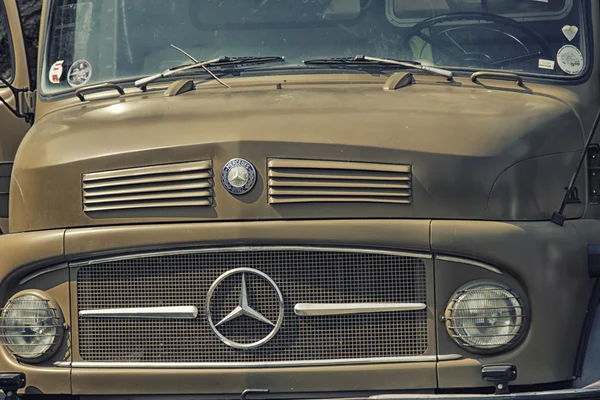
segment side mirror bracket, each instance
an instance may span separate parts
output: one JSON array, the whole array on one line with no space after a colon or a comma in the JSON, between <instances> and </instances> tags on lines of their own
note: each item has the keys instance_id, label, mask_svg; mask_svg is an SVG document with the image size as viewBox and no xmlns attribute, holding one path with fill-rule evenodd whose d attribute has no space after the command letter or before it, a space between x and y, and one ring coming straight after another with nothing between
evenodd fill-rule
<instances>
[{"instance_id":1,"label":"side mirror bracket","mask_svg":"<svg viewBox=\"0 0 600 400\"><path fill-rule=\"evenodd\" d=\"M34 97L29 89L23 88L16 88L3 78L0 76L0 82L10 89L15 99L15 107L13 107L0 95L0 102L4 104L8 108L10 112L18 118L23 118L26 122L31 124L33 122L34 112Z\"/></svg>"}]
</instances>

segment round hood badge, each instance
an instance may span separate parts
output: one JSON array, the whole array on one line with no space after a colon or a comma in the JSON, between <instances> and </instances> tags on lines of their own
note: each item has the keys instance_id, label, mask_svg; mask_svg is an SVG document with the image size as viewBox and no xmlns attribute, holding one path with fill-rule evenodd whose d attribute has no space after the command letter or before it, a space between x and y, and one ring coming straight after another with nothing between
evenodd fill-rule
<instances>
[{"instance_id":1,"label":"round hood badge","mask_svg":"<svg viewBox=\"0 0 600 400\"><path fill-rule=\"evenodd\" d=\"M256 170L250 162L244 159L239 158L235 158L226 163L222 170L221 179L222 183L226 190L235 195L242 195L247 193L255 186L257 174Z\"/></svg>"}]
</instances>

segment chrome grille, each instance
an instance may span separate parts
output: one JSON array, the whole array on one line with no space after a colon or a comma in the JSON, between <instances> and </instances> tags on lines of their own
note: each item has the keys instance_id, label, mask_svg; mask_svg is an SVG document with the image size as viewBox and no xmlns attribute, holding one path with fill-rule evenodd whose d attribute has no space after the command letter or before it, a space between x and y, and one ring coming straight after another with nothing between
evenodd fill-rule
<instances>
[{"instance_id":1,"label":"chrome grille","mask_svg":"<svg viewBox=\"0 0 600 400\"><path fill-rule=\"evenodd\" d=\"M188 252L104 261L80 267L77 273L78 310L142 307L196 306L201 312L197 319L188 320L136 320L111 317L98 319L79 318L79 354L84 361L111 362L125 361L148 362L271 362L352 359L417 356L427 352L427 310L371 314L301 317L293 312L296 303L359 303L382 302L426 303L426 274L424 262L419 258L398 254L316 249L256 249L225 249L218 251ZM210 286L223 272L240 267L254 268L270 276L284 295L285 315L282 327L274 338L262 347L250 350L236 350L222 343L210 328L205 313L205 299ZM252 275L246 275L248 290L255 309L271 320L276 320L275 298L260 293L271 293L265 282ZM243 317L224 326L221 332L240 342L249 342L263 338L271 328ZM240 288L239 277L220 286L213 299L213 309L219 310L212 320L217 321L238 305L237 292ZM230 291L232 295L221 295Z\"/></svg>"}]
</instances>

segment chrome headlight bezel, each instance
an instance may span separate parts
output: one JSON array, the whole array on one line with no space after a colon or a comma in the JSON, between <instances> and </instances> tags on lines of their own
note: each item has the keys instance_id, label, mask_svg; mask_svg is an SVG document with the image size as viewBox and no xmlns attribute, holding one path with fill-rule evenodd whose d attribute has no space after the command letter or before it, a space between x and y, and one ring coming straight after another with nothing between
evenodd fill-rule
<instances>
[{"instance_id":1,"label":"chrome headlight bezel","mask_svg":"<svg viewBox=\"0 0 600 400\"><path fill-rule=\"evenodd\" d=\"M488 280L478 280L467 283L454 292L447 304L444 315L446 330L448 334L457 345L470 353L487 355L505 352L512 349L522 341L529 327L529 306L525 298L516 291L507 285L496 281ZM515 328L515 332L508 335L495 335L495 337L507 336L508 340L504 343L493 346L478 346L469 341L468 337L476 338L477 336L465 336L460 334L460 329L464 330L466 325L461 326L456 322L459 320L456 316L458 308L455 306L461 301L476 301L472 299L467 300L463 297L468 293L482 292L496 290L498 293L505 292L507 301L511 302L514 310L514 315L498 317L494 316L494 318L514 319L514 323L506 326ZM476 319L475 315L473 318L462 317L464 321L472 321ZM489 317L489 311L484 311L488 313L486 317ZM481 314L485 315L483 311Z\"/></svg>"},{"instance_id":2,"label":"chrome headlight bezel","mask_svg":"<svg viewBox=\"0 0 600 400\"><path fill-rule=\"evenodd\" d=\"M0 341L3 347L19 361L30 364L34 364L43 362L54 356L63 342L65 327L64 317L58 304L49 294L39 290L24 290L13 295L6 303L0 312ZM48 315L37 317L41 320L45 319L48 325L39 325L45 329L49 328L54 331L52 335L44 334L39 334L40 337L52 338L51 343L42 344L38 346L47 348L42 352L38 352L30 354L24 354L26 349L19 349L19 346L24 347L24 345L15 344L10 342L7 335L6 326L21 326L18 322L20 316L14 316L9 313L19 310L13 306L18 303L20 298L26 297L30 296L46 304L48 311Z\"/></svg>"}]
</instances>

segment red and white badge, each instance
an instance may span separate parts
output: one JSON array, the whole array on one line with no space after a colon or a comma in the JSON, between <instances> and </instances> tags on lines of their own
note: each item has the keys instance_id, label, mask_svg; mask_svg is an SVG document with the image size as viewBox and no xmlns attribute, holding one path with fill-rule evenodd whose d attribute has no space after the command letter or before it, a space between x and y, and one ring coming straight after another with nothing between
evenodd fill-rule
<instances>
[{"instance_id":1,"label":"red and white badge","mask_svg":"<svg viewBox=\"0 0 600 400\"><path fill-rule=\"evenodd\" d=\"M63 74L64 70L63 69L64 60L62 60L54 63L51 67L49 73L49 81L53 84L60 84L61 78Z\"/></svg>"}]
</instances>

